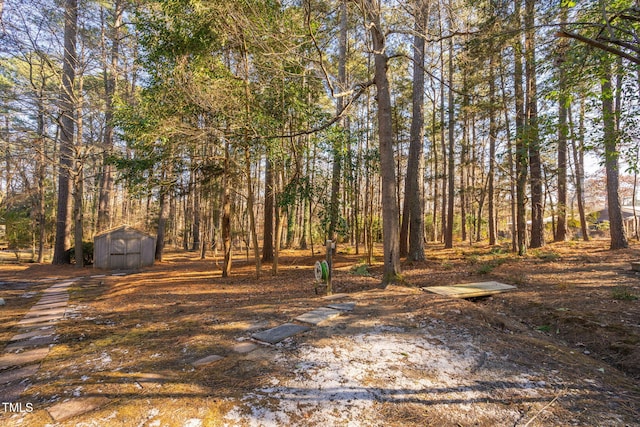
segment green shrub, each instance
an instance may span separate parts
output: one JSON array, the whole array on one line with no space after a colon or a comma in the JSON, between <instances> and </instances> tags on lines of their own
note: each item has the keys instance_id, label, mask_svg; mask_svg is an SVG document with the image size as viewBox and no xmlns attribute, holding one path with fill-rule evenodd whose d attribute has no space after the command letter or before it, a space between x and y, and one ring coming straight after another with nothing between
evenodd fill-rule
<instances>
[{"instance_id":1,"label":"green shrub","mask_svg":"<svg viewBox=\"0 0 640 427\"><path fill-rule=\"evenodd\" d=\"M370 276L370 272L368 270L369 266L368 265L363 263L364 264L360 264L354 265L351 269L351 273L355 275L362 276Z\"/></svg>"},{"instance_id":2,"label":"green shrub","mask_svg":"<svg viewBox=\"0 0 640 427\"><path fill-rule=\"evenodd\" d=\"M94 253L94 245L92 241L86 241L82 243L83 261L83 265L93 265L94 257L93 259ZM70 256L72 262L76 262L75 251L75 247L70 248Z\"/></svg>"}]
</instances>

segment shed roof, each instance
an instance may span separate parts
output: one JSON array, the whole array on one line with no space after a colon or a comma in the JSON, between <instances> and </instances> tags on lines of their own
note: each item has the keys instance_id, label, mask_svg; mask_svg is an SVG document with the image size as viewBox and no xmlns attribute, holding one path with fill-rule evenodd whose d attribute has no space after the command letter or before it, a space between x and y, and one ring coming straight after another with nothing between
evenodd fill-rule
<instances>
[{"instance_id":1,"label":"shed roof","mask_svg":"<svg viewBox=\"0 0 640 427\"><path fill-rule=\"evenodd\" d=\"M117 231L124 231L137 233L146 236L150 237L155 238L155 236L151 234L137 229L125 224L102 232L95 235L94 238L113 233Z\"/></svg>"}]
</instances>

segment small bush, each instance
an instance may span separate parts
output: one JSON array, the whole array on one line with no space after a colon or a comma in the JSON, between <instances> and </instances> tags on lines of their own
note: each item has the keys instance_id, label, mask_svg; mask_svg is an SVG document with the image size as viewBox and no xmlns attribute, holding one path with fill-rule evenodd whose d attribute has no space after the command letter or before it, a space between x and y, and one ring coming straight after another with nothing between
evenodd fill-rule
<instances>
[{"instance_id":1,"label":"small bush","mask_svg":"<svg viewBox=\"0 0 640 427\"><path fill-rule=\"evenodd\" d=\"M478 274L488 274L494 270L495 266L493 263L486 263L484 264L483 264L476 270Z\"/></svg>"},{"instance_id":2,"label":"small bush","mask_svg":"<svg viewBox=\"0 0 640 427\"><path fill-rule=\"evenodd\" d=\"M355 275L362 276L370 276L370 272L368 270L369 266L366 264L360 264L353 266L351 269L351 273Z\"/></svg>"},{"instance_id":3,"label":"small bush","mask_svg":"<svg viewBox=\"0 0 640 427\"><path fill-rule=\"evenodd\" d=\"M83 261L83 265L93 265L94 257L93 259L94 253L94 245L92 241L86 241L82 243ZM72 247L70 250L71 263L76 262L75 251L75 247Z\"/></svg>"},{"instance_id":4,"label":"small bush","mask_svg":"<svg viewBox=\"0 0 640 427\"><path fill-rule=\"evenodd\" d=\"M560 259L560 255L554 252L536 252L535 255L538 258L545 261L556 261Z\"/></svg>"}]
</instances>

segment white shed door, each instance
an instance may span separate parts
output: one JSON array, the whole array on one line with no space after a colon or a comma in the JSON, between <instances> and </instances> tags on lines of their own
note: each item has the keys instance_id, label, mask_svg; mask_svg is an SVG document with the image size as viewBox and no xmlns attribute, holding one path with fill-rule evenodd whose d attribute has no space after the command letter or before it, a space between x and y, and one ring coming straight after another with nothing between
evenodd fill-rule
<instances>
[{"instance_id":1,"label":"white shed door","mask_svg":"<svg viewBox=\"0 0 640 427\"><path fill-rule=\"evenodd\" d=\"M133 239L129 240L121 239L113 239L111 243L111 269L131 269L140 267L141 253L141 244L139 239Z\"/></svg>"}]
</instances>

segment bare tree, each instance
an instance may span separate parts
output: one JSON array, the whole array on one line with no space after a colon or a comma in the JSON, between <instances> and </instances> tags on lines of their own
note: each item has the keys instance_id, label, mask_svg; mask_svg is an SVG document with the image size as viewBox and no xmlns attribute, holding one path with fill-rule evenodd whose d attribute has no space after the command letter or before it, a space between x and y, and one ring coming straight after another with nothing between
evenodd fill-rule
<instances>
[{"instance_id":1,"label":"bare tree","mask_svg":"<svg viewBox=\"0 0 640 427\"><path fill-rule=\"evenodd\" d=\"M64 46L61 103L60 136L60 155L56 231L53 264L68 264L70 261L72 201L71 195L72 187L71 170L73 166L74 147L75 105L74 85L77 62L76 46L77 40L78 0L66 0L64 15L65 22L64 37Z\"/></svg>"},{"instance_id":2,"label":"bare tree","mask_svg":"<svg viewBox=\"0 0 640 427\"><path fill-rule=\"evenodd\" d=\"M382 283L383 287L400 279L399 238L398 207L397 202L395 164L394 157L391 98L387 70L387 57L385 49L385 33L381 26L380 2L375 0L362 0L362 5L368 21L368 27L372 38L374 58L375 82L377 93L377 115L382 187L383 246L384 254L384 267Z\"/></svg>"},{"instance_id":3,"label":"bare tree","mask_svg":"<svg viewBox=\"0 0 640 427\"><path fill-rule=\"evenodd\" d=\"M409 259L416 261L425 260L424 245L424 198L422 188L424 165L424 100L425 78L424 64L425 60L425 46L424 35L429 14L430 1L417 0L415 4L415 28L413 62L412 117L410 133L410 141L408 162L405 183L405 196L403 206L403 212L400 236L400 256L408 255ZM407 237L409 245L407 250Z\"/></svg>"}]
</instances>

